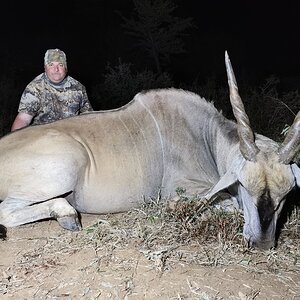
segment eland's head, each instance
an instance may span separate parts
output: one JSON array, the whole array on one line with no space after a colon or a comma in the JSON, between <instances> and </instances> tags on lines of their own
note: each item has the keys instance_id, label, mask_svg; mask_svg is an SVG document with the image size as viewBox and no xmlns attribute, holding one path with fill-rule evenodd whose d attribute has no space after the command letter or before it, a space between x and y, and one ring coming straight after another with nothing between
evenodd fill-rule
<instances>
[{"instance_id":1,"label":"eland's head","mask_svg":"<svg viewBox=\"0 0 300 300\"><path fill-rule=\"evenodd\" d=\"M243 209L245 222L243 233L250 246L255 246L265 249L269 249L275 245L275 237L277 222L283 207L287 195L296 185L300 187L300 168L292 161L300 148L300 113L299 111L283 143L279 145L270 139L260 135L255 135L251 129L249 120L238 92L237 84L235 78L229 58L226 51L225 58L230 94L230 99L232 106L234 115L237 121L237 126L239 138L239 147L243 162L240 164L240 168L235 173L235 180L236 194L240 205Z\"/></svg>"}]
</instances>

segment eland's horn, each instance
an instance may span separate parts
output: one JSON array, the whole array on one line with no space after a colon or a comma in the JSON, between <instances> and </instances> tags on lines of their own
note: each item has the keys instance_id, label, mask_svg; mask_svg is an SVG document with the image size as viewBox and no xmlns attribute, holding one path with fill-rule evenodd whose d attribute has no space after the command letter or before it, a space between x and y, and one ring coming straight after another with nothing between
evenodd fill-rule
<instances>
[{"instance_id":1,"label":"eland's horn","mask_svg":"<svg viewBox=\"0 0 300 300\"><path fill-rule=\"evenodd\" d=\"M295 118L293 123L290 128L287 134L287 135L278 151L279 155L279 161L285 164L288 164L292 161L296 154L300 149L300 111L299 111Z\"/></svg>"},{"instance_id":2,"label":"eland's horn","mask_svg":"<svg viewBox=\"0 0 300 300\"><path fill-rule=\"evenodd\" d=\"M240 144L240 150L243 156L247 160L252 161L256 161L256 156L259 150L255 143L254 138L254 134L250 126L250 122L245 110L243 103L240 96L239 96L237 84L235 77L229 57L227 51L225 51L225 62L227 74L230 93L230 100L235 118L237 122L238 126L238 132Z\"/></svg>"}]
</instances>

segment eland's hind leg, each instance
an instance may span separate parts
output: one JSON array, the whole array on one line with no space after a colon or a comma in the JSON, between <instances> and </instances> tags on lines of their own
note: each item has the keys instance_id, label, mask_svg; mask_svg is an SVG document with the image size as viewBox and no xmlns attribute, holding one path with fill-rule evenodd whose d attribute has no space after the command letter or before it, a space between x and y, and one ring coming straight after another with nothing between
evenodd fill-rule
<instances>
[{"instance_id":1,"label":"eland's hind leg","mask_svg":"<svg viewBox=\"0 0 300 300\"><path fill-rule=\"evenodd\" d=\"M77 212L68 202L65 198L56 198L42 202L34 204L29 200L23 200L7 197L0 205L0 224L1 224L7 227L13 227L28 223L34 222L39 220L51 218L57 219L57 220L62 227L69 230L76 231L81 229L80 221L79 221Z\"/></svg>"}]
</instances>

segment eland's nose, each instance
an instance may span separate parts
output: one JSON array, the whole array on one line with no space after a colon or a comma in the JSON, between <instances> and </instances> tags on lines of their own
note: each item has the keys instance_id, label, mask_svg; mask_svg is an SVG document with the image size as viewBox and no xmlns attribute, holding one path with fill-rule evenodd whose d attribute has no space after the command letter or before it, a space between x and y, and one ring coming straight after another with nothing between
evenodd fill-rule
<instances>
[{"instance_id":1,"label":"eland's nose","mask_svg":"<svg viewBox=\"0 0 300 300\"><path fill-rule=\"evenodd\" d=\"M268 250L274 247L275 247L275 241L270 241L270 240L268 241L250 241L249 244L251 247L258 248L262 250Z\"/></svg>"}]
</instances>

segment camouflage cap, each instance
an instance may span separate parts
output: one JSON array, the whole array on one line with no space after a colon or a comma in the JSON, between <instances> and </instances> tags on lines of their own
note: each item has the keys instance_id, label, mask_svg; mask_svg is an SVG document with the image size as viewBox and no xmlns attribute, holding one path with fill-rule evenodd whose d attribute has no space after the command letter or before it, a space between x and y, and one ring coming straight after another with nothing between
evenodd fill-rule
<instances>
[{"instance_id":1,"label":"camouflage cap","mask_svg":"<svg viewBox=\"0 0 300 300\"><path fill-rule=\"evenodd\" d=\"M44 63L45 65L50 63L53 62L58 62L62 63L67 69L67 62L65 53L61 50L57 49L48 49L45 54L44 59Z\"/></svg>"}]
</instances>

